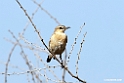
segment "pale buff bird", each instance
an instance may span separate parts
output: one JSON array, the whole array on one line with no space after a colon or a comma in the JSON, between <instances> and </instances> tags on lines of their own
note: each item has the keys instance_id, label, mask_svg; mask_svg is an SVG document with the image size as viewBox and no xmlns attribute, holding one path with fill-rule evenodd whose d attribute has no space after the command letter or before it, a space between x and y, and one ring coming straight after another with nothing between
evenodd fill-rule
<instances>
[{"instance_id":1,"label":"pale buff bird","mask_svg":"<svg viewBox=\"0 0 124 83\"><path fill-rule=\"evenodd\" d=\"M50 52L51 52L55 55L49 55L47 59L47 62L50 62L53 57L57 55L60 55L61 62L62 60L62 56L61 56L66 47L67 39L67 35L63 32L66 32L64 31L68 29L71 27L65 27L64 25L60 25L56 27L53 34L50 39L49 44L49 48Z\"/></svg>"}]
</instances>

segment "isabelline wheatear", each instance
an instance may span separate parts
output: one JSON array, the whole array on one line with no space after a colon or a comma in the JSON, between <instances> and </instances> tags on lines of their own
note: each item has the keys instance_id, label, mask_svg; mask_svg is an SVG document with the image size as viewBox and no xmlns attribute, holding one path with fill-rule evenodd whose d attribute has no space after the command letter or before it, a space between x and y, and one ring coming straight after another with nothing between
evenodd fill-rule
<instances>
[{"instance_id":1,"label":"isabelline wheatear","mask_svg":"<svg viewBox=\"0 0 124 83\"><path fill-rule=\"evenodd\" d=\"M66 47L67 39L67 35L64 33L66 29L67 31L67 29L71 27L67 27L63 25L60 25L56 27L53 34L50 39L49 44L49 49L52 54L48 56L47 61L48 62L50 62L53 57L54 59L54 56L59 55L60 55L60 59L62 60L62 56L61 56Z\"/></svg>"}]
</instances>

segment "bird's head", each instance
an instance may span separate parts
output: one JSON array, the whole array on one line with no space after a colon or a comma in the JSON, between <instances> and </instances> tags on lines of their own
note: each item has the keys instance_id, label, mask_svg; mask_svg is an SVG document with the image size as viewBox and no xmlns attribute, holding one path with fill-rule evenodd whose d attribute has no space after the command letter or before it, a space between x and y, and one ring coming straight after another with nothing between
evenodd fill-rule
<instances>
[{"instance_id":1,"label":"bird's head","mask_svg":"<svg viewBox=\"0 0 124 83\"><path fill-rule=\"evenodd\" d=\"M66 30L70 28L71 27L67 27L63 25L58 25L55 29L54 33L55 32L63 32L64 34L65 30Z\"/></svg>"}]
</instances>

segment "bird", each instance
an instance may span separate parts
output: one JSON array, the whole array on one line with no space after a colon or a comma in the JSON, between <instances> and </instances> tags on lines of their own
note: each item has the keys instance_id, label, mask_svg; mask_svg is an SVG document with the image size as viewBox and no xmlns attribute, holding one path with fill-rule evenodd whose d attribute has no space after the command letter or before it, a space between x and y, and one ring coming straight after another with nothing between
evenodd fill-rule
<instances>
[{"instance_id":1,"label":"bird","mask_svg":"<svg viewBox=\"0 0 124 83\"><path fill-rule=\"evenodd\" d=\"M59 56L61 61L62 61L62 56L61 56L66 47L67 40L68 42L67 36L64 32L71 27L67 27L63 25L59 25L57 26L56 27L53 34L52 35L49 42L49 48L48 46L49 51L53 54L49 54L47 58L47 63L49 63L53 57L55 59L56 54L57 55L61 55Z\"/></svg>"}]
</instances>

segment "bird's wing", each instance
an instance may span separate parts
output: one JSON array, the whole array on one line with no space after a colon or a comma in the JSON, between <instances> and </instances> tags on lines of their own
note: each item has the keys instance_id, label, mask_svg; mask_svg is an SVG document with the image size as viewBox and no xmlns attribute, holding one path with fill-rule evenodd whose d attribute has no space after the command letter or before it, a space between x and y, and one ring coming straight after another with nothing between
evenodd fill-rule
<instances>
[{"instance_id":1,"label":"bird's wing","mask_svg":"<svg viewBox=\"0 0 124 83\"><path fill-rule=\"evenodd\" d=\"M54 40L53 42L55 35L56 34L52 34L52 35L49 42L49 49L51 49L52 45L53 43L54 45Z\"/></svg>"},{"instance_id":2,"label":"bird's wing","mask_svg":"<svg viewBox=\"0 0 124 83\"><path fill-rule=\"evenodd\" d=\"M49 49L50 47L51 37L49 43Z\"/></svg>"},{"instance_id":3,"label":"bird's wing","mask_svg":"<svg viewBox=\"0 0 124 83\"><path fill-rule=\"evenodd\" d=\"M68 42L67 35L66 36L66 44Z\"/></svg>"},{"instance_id":4,"label":"bird's wing","mask_svg":"<svg viewBox=\"0 0 124 83\"><path fill-rule=\"evenodd\" d=\"M49 50L51 46L51 41L53 34L52 35L49 41Z\"/></svg>"}]
</instances>

